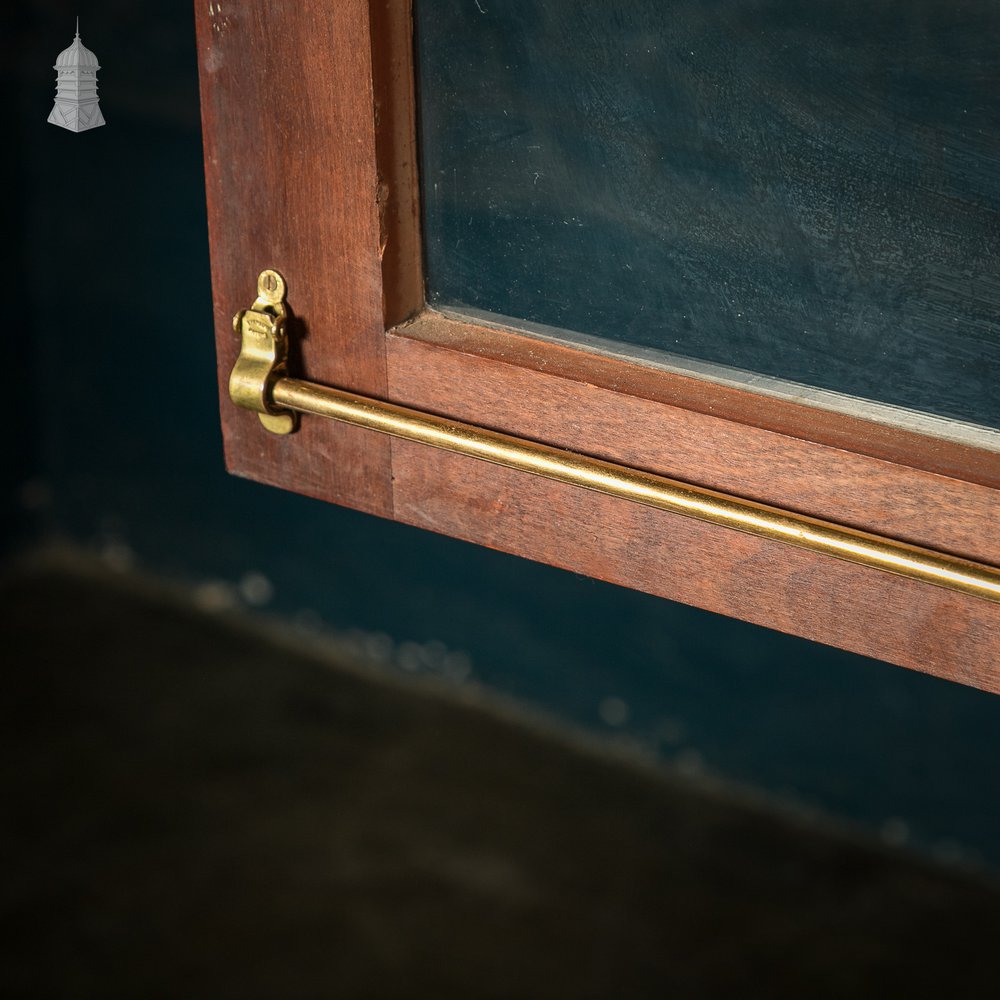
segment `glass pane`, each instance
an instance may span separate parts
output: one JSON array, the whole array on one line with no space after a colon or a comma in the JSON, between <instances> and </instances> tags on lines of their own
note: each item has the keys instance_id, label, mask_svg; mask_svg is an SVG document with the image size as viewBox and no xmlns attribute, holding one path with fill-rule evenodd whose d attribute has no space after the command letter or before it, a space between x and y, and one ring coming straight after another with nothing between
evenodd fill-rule
<instances>
[{"instance_id":1,"label":"glass pane","mask_svg":"<svg viewBox=\"0 0 1000 1000\"><path fill-rule=\"evenodd\" d=\"M835 400L844 396L943 417L1000 428L1000 267L1000 4L993 0L809 0L518 0L416 0L423 200L429 302L437 306L481 310L559 330L538 331L650 361L668 363L775 391Z\"/></svg>"}]
</instances>

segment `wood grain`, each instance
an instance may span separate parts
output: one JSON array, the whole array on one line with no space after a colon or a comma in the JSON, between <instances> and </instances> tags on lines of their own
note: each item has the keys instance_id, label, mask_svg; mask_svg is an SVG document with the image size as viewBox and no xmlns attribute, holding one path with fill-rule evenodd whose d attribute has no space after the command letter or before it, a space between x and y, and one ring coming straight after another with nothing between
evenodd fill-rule
<instances>
[{"instance_id":1,"label":"wood grain","mask_svg":"<svg viewBox=\"0 0 1000 1000\"><path fill-rule=\"evenodd\" d=\"M967 482L1000 489L1000 453L926 435L860 418L683 374L675 373L531 337L511 328L452 320L429 308L415 322L397 331L404 336L488 359L493 359L581 384L597 386L624 396L641 398L744 425L770 430L779 434Z\"/></svg>"},{"instance_id":2,"label":"wood grain","mask_svg":"<svg viewBox=\"0 0 1000 1000\"><path fill-rule=\"evenodd\" d=\"M395 442L394 453L396 517L408 523L605 580L995 692L1000 692L1000 606L704 523L405 442Z\"/></svg>"},{"instance_id":3,"label":"wood grain","mask_svg":"<svg viewBox=\"0 0 1000 1000\"><path fill-rule=\"evenodd\" d=\"M608 388L616 379L605 377L604 384L585 378L586 368L570 374L568 354L580 354L587 365L592 357L534 340L446 319L429 311L388 337L389 390L394 401L653 472L983 562L1000 564L1000 490L842 448L817 443L670 402L669 392L657 399L636 393L631 364L610 361L625 388ZM639 373L638 377L671 382L666 372ZM484 343L497 349L486 353Z\"/></svg>"},{"instance_id":4,"label":"wood grain","mask_svg":"<svg viewBox=\"0 0 1000 1000\"><path fill-rule=\"evenodd\" d=\"M786 546L406 443L393 442L394 512L399 520L578 572L989 690L1000 690L1000 606ZM394 401L608 459L981 561L1000 563L1000 503L992 488L753 426L548 371L551 344L517 344L517 334L500 334L509 351L499 358L474 350L484 330L427 312L388 337L389 391Z\"/></svg>"},{"instance_id":5,"label":"wood grain","mask_svg":"<svg viewBox=\"0 0 1000 1000\"><path fill-rule=\"evenodd\" d=\"M413 37L412 0L372 0L370 8L374 88L384 315L386 328L397 325L418 311L424 303L420 226Z\"/></svg>"},{"instance_id":6,"label":"wood grain","mask_svg":"<svg viewBox=\"0 0 1000 1000\"><path fill-rule=\"evenodd\" d=\"M367 0L260 0L240 5L215 5L199 0L196 15L222 424L228 468L237 474L378 513L391 513L388 441L324 421L305 421L300 432L285 439L266 433L255 416L229 403L226 382L239 347L231 325L232 315L255 299L257 273L268 266L284 274L295 319L290 332L298 345L295 369L318 381L334 382L373 394L385 393L385 372L370 35Z\"/></svg>"}]
</instances>

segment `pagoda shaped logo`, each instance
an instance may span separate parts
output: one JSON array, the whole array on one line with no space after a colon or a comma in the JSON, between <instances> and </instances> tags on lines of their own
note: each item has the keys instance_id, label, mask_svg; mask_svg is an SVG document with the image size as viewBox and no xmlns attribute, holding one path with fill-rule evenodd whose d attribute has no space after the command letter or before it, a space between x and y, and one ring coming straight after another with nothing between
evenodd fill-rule
<instances>
[{"instance_id":1,"label":"pagoda shaped logo","mask_svg":"<svg viewBox=\"0 0 1000 1000\"><path fill-rule=\"evenodd\" d=\"M57 73L57 87L54 105L47 122L77 132L105 125L97 94L97 72L100 68L96 55L82 44L79 33L79 18L73 43L58 56L54 68Z\"/></svg>"}]
</instances>

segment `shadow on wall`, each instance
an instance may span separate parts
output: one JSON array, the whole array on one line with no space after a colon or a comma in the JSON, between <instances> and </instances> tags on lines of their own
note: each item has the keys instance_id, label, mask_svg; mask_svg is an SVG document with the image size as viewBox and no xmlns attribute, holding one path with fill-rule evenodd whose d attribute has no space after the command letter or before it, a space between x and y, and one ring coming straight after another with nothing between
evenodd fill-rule
<instances>
[{"instance_id":1,"label":"shadow on wall","mask_svg":"<svg viewBox=\"0 0 1000 1000\"><path fill-rule=\"evenodd\" d=\"M107 127L77 135L45 123L54 96L54 58L72 39L75 7L49 0L19 14L11 29L17 52L16 171L22 328L34 397L16 400L25 445L14 458L21 506L34 507L37 532L83 541L122 566L131 562L198 585L209 600L243 599L309 623L352 631L409 670L437 672L450 654L460 675L573 723L621 735L695 772L708 770L948 855L979 856L1000 865L1000 813L993 801L1000 736L1000 699L688 608L228 477L223 470L218 418L193 25L188 4L96 2L82 15L81 37L101 58L100 96ZM28 537L14 516L5 520L8 545Z\"/></svg>"}]
</instances>

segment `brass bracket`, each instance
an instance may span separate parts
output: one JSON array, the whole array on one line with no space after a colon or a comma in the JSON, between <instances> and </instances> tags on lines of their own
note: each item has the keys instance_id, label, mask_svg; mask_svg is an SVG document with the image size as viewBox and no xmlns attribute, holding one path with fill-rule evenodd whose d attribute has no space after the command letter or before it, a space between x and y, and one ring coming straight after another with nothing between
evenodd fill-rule
<instances>
[{"instance_id":1,"label":"brass bracket","mask_svg":"<svg viewBox=\"0 0 1000 1000\"><path fill-rule=\"evenodd\" d=\"M236 313L233 322L234 330L241 335L241 350L229 378L229 391L232 401L239 406L257 413L262 424L269 431L276 434L289 434L298 427L298 415L275 405L272 398L273 385L287 374L288 339L285 327L287 316L285 280L275 270L268 269L260 272L257 285L258 295L251 307Z\"/></svg>"}]
</instances>

